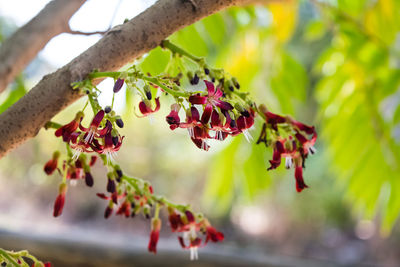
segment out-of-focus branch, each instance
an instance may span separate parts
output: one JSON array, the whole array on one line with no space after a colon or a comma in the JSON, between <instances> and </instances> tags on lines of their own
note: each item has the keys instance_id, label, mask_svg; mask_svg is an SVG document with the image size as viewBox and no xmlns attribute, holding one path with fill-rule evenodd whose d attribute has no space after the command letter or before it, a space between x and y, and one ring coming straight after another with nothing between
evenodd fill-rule
<instances>
[{"instance_id":1,"label":"out-of-focus branch","mask_svg":"<svg viewBox=\"0 0 400 267\"><path fill-rule=\"evenodd\" d=\"M47 75L26 95L6 111L0 115L0 157L27 140L35 136L38 132L52 117L82 96L71 88L70 83L84 79L92 70L107 71L114 71L119 69L124 65L128 63L159 45L164 39L176 31L205 17L230 6L248 4L253 2L249 0L160 0L139 15L128 22L115 27L106 33L102 39L68 64L52 74ZM192 1L197 4L194 9Z\"/></svg>"},{"instance_id":2,"label":"out-of-focus branch","mask_svg":"<svg viewBox=\"0 0 400 267\"><path fill-rule=\"evenodd\" d=\"M26 24L15 32L15 33L2 44L0 48L0 92L2 92L7 86L36 56L41 49L55 36L68 30L69 28L69 21L72 15L84 4L86 0L54 0L47 5L42 11Z\"/></svg>"}]
</instances>

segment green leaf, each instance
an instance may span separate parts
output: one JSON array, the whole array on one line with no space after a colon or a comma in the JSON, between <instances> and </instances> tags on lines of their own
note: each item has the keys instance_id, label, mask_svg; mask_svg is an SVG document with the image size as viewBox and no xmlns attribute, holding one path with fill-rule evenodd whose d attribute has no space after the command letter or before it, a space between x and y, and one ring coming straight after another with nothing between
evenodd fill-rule
<instances>
[{"instance_id":1,"label":"green leaf","mask_svg":"<svg viewBox=\"0 0 400 267\"><path fill-rule=\"evenodd\" d=\"M149 52L148 55L138 64L140 69L145 73L149 73L154 76L160 74L164 72L169 62L171 57L171 53L167 50L163 50L162 48L158 47Z\"/></svg>"}]
</instances>

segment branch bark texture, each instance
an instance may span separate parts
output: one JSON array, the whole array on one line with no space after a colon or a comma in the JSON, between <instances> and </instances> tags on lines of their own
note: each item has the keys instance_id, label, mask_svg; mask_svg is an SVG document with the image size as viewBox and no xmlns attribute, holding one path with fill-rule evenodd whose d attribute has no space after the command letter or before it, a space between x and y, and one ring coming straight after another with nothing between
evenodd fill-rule
<instances>
[{"instance_id":1,"label":"branch bark texture","mask_svg":"<svg viewBox=\"0 0 400 267\"><path fill-rule=\"evenodd\" d=\"M176 31L201 19L211 14L233 5L251 4L252 0L195 0L196 8L189 0L160 0L142 13L125 24L114 27L98 42L69 63L55 72L45 76L32 90L6 111L0 115L0 158L17 146L36 135L46 122L59 112L82 96L76 91L71 90L70 83L84 79L91 72L96 69L100 71L114 71L119 69L124 65L128 63L159 45L161 41Z\"/></svg>"},{"instance_id":2,"label":"branch bark texture","mask_svg":"<svg viewBox=\"0 0 400 267\"><path fill-rule=\"evenodd\" d=\"M35 58L39 51L43 49L50 39L59 34L69 30L69 21L71 17L87 0L54 0L47 5L41 12L30 21L18 30L0 46L0 93L5 90L8 84Z\"/></svg>"}]
</instances>

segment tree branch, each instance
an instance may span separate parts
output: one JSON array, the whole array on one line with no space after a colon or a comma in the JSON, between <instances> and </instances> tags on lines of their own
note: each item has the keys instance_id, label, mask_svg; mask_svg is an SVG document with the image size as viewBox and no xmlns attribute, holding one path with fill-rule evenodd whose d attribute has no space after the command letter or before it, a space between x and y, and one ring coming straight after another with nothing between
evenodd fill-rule
<instances>
[{"instance_id":1,"label":"tree branch","mask_svg":"<svg viewBox=\"0 0 400 267\"><path fill-rule=\"evenodd\" d=\"M160 0L139 15L128 22L113 28L98 42L68 64L55 72L46 76L26 95L6 111L0 115L0 157L27 140L35 136L39 131L52 117L82 96L76 91L72 90L70 84L83 79L91 72L96 69L100 71L114 71L119 69L124 65L128 63L159 45L161 41L176 31L201 19L211 14L233 5L250 4L251 0L195 0L197 8L193 9L191 2L184 0Z\"/></svg>"},{"instance_id":2,"label":"tree branch","mask_svg":"<svg viewBox=\"0 0 400 267\"><path fill-rule=\"evenodd\" d=\"M54 0L47 5L44 9L31 20L17 31L0 46L0 94L7 86L26 66L48 42L52 38L57 35L64 32L69 29L69 21L71 17L83 4L87 0Z\"/></svg>"}]
</instances>

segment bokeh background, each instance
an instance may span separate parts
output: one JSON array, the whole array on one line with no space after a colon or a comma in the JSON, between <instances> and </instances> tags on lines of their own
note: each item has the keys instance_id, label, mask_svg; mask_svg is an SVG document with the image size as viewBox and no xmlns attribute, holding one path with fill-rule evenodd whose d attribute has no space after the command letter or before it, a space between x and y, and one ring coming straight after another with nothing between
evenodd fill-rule
<instances>
[{"instance_id":1,"label":"bokeh background","mask_svg":"<svg viewBox=\"0 0 400 267\"><path fill-rule=\"evenodd\" d=\"M189 203L210 218L214 225L225 232L226 241L200 250L200 262L189 263L187 251L181 251L175 236L164 227L159 245L160 256L146 255L150 222L143 218L127 219L114 216L107 220L102 219L106 203L94 195L105 188L105 170L99 162L94 170L95 188L87 188L82 181L68 191L65 209L61 218L52 218L52 207L61 178L56 175L46 177L42 168L55 149L64 150L64 144L53 136L55 132L42 130L37 137L18 148L0 161L0 245L7 249L27 248L39 257L57 262L59 266L115 266L171 265L198 266L240 265L281 266L400 266L400 231L397 219L400 212L400 82L400 2L395 0L358 0L302 1L288 0L255 7L232 8L204 19L174 34L170 39L194 54L205 57L210 65L226 69L240 81L242 90L249 91L258 102L263 102L274 112L291 115L308 124L315 124L320 137L316 146L318 153L307 161L305 179L310 188L299 194L295 191L293 173L282 168L267 173L268 160L272 157L272 150L246 141L244 137L229 138L224 143L214 142L209 152L201 151L194 146L184 130L171 131L165 121L171 99L166 98L160 111L149 120L137 118L134 111L140 99L129 90L123 89L116 98L117 109L122 115L126 125L121 132L125 135L124 144L118 154L117 161L127 173L151 181L156 192L176 202ZM67 63L97 41L101 36L75 36L63 34L54 38L0 98L0 113L16 101L44 75ZM88 31L104 30L138 14L155 1L103 0L90 0L72 17L71 26L74 30ZM0 0L0 40L5 38L39 12L48 1ZM172 55L158 47L137 61L140 68L155 75L164 71ZM53 119L61 123L69 122L84 103L82 99ZM99 86L104 93L100 104L109 105L113 82L107 80ZM251 132L254 138L258 138L261 122Z\"/></svg>"}]
</instances>

